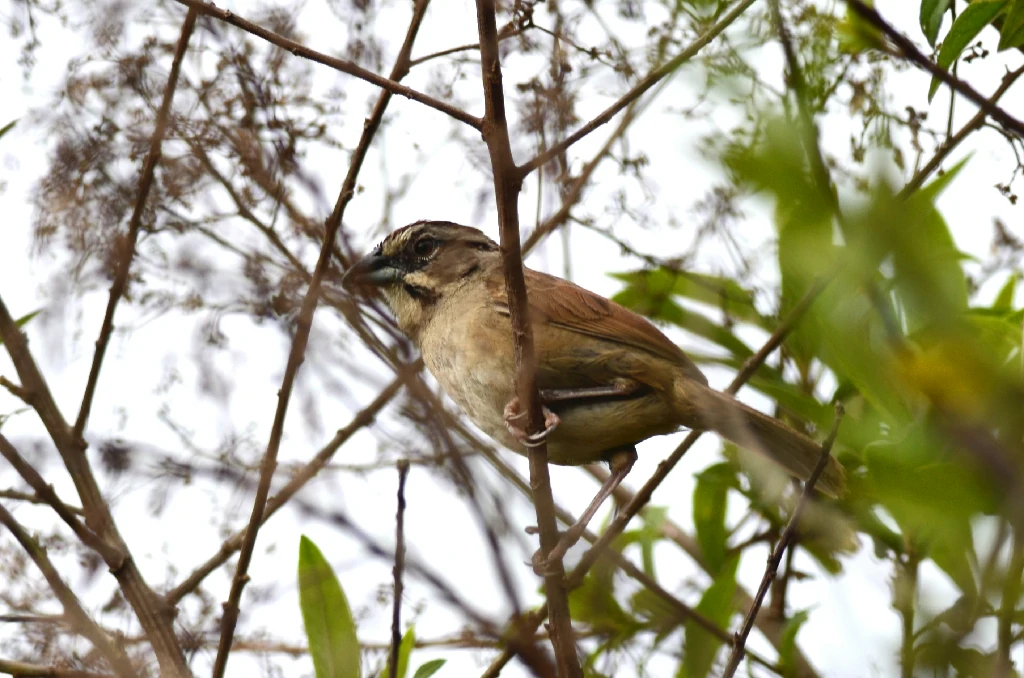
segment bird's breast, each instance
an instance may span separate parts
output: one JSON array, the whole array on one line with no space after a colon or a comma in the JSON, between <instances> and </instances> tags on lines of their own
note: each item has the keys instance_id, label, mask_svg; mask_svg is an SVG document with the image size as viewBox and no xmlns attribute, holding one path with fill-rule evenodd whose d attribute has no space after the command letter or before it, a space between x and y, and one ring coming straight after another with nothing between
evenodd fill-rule
<instances>
[{"instance_id":1,"label":"bird's breast","mask_svg":"<svg viewBox=\"0 0 1024 678\"><path fill-rule=\"evenodd\" d=\"M456 308L442 308L421 336L421 349L426 366L445 392L481 430L505 445L515 445L504 426L503 413L504 407L514 395L513 377L515 368L509 329L502 332L495 326L497 318L471 309L461 312Z\"/></svg>"}]
</instances>

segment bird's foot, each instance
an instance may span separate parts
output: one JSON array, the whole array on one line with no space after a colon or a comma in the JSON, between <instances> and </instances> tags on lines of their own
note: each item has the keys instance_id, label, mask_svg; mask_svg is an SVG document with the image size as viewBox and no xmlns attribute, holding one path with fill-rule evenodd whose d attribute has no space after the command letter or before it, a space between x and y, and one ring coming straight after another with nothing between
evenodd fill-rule
<instances>
[{"instance_id":1,"label":"bird's foot","mask_svg":"<svg viewBox=\"0 0 1024 678\"><path fill-rule=\"evenodd\" d=\"M525 417L526 413L521 410L521 406L518 396L514 396L504 409L504 420L507 429L513 437L526 447L531 448L537 447L545 442L547 438L557 427L561 422L560 418L546 406L542 406L544 417L545 429L539 433L529 434L515 422Z\"/></svg>"},{"instance_id":2,"label":"bird's foot","mask_svg":"<svg viewBox=\"0 0 1024 678\"><path fill-rule=\"evenodd\" d=\"M531 565L535 574L541 577L545 577L563 571L562 560L566 554L583 536L586 526L577 523L561 534L558 542L552 550L546 554L540 548L531 557Z\"/></svg>"}]
</instances>

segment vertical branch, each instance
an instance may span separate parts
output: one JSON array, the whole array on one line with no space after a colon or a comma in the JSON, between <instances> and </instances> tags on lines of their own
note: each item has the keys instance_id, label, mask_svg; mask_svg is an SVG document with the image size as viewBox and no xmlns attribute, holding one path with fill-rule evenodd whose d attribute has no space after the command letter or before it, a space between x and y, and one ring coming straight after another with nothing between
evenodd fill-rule
<instances>
[{"instance_id":1,"label":"vertical branch","mask_svg":"<svg viewBox=\"0 0 1024 678\"><path fill-rule=\"evenodd\" d=\"M75 440L82 438L91 409L105 352L113 332L113 322L115 310L127 287L128 278L141 226L144 207L152 186L156 167L160 160L162 144L168 125L173 98L187 45L193 32L198 12L190 7L183 24L160 107L138 182L138 191L126 235L113 245L120 251L115 259L116 270L96 347L85 390L72 434Z\"/></svg>"},{"instance_id":2,"label":"vertical branch","mask_svg":"<svg viewBox=\"0 0 1024 678\"><path fill-rule=\"evenodd\" d=\"M837 435L840 422L843 415L843 407L837 403L834 424L821 449L821 456L814 470L808 479L798 502L789 521L769 559L761 582L742 625L736 634L732 650L722 678L730 678L734 676L745 653L745 644L770 586L776 576L784 554L795 535L795 531L803 511L813 492L814 486L828 462L831 450Z\"/></svg>"},{"instance_id":3,"label":"vertical branch","mask_svg":"<svg viewBox=\"0 0 1024 678\"><path fill-rule=\"evenodd\" d=\"M512 155L505 109L494 0L477 0L478 31L480 42L482 81L485 104L483 135L490 155L499 223L503 267L508 298L516 368L516 392L527 419L527 432L544 430L543 418L536 382L536 366L532 333L528 316L528 302L523 269L518 216L518 197L524 174L516 165ZM576 652L562 565L556 562L545 577L553 645L561 676L571 678L583 676ZM542 552L546 554L558 543L559 536L547 462L547 446L543 444L529 451L529 463Z\"/></svg>"},{"instance_id":4,"label":"vertical branch","mask_svg":"<svg viewBox=\"0 0 1024 678\"><path fill-rule=\"evenodd\" d=\"M303 361L314 314L320 294L321 283L328 270L336 238L346 207L354 196L357 178L368 150L376 134L392 96L390 91L381 91L370 117L366 121L333 211L326 221L324 238L318 260L302 303L293 340L280 390L278 403L267 447L260 468L260 476L249 521L239 551L239 560L223 612L221 633L212 674L213 678L223 678L237 622L242 591L248 580L247 572L255 547L256 538L263 519L283 432L284 423L291 394L299 367ZM406 36L391 72L391 81L402 79L408 72L411 50L426 11L429 0L416 0Z\"/></svg>"},{"instance_id":5,"label":"vertical branch","mask_svg":"<svg viewBox=\"0 0 1024 678\"><path fill-rule=\"evenodd\" d=\"M393 568L394 586L394 594L392 624L392 640L390 649L389 678L398 678L399 653L402 639L400 619L403 591L403 583L402 578L404 567L405 552L404 533L404 515L406 506L405 493L405 486L410 467L408 460L404 459L398 462L399 483L397 493L396 534L395 563Z\"/></svg>"}]
</instances>

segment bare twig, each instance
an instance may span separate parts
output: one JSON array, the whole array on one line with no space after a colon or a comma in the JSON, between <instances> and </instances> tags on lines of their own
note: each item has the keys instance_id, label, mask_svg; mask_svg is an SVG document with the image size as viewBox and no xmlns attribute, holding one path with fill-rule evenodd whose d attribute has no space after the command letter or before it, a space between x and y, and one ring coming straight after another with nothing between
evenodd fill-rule
<instances>
[{"instance_id":1,"label":"bare twig","mask_svg":"<svg viewBox=\"0 0 1024 678\"><path fill-rule=\"evenodd\" d=\"M12 489L0 490L0 499L9 499L28 503L44 505L51 505L48 500L35 493L30 493ZM72 506L65 505L66 509L73 514L84 516L84 512L81 508Z\"/></svg>"},{"instance_id":2,"label":"bare twig","mask_svg":"<svg viewBox=\"0 0 1024 678\"><path fill-rule=\"evenodd\" d=\"M980 109L971 120L967 123L954 135L948 137L936 150L924 167L920 168L901 190L899 196L905 198L920 188L928 178L960 143L971 134L983 126L989 114L984 109ZM1000 85L988 100L994 105L1024 73L1024 66L1014 71L1004 74Z\"/></svg>"},{"instance_id":3,"label":"bare twig","mask_svg":"<svg viewBox=\"0 0 1024 678\"><path fill-rule=\"evenodd\" d=\"M76 631L88 639L111 666L118 676L129 678L136 676L135 670L126 654L87 613L74 593L61 577L47 555L45 550L17 521L4 506L0 503L0 523L8 529L33 561L62 605L65 616Z\"/></svg>"},{"instance_id":4,"label":"bare twig","mask_svg":"<svg viewBox=\"0 0 1024 678\"><path fill-rule=\"evenodd\" d=\"M329 56L260 26L241 17L230 11L221 9L214 5L200 0L175 0L180 3L196 10L202 14L213 17L243 30L283 49L295 55L329 67L368 82L381 88L390 94L395 94L412 100L444 113L452 118L479 130L482 124L480 119L454 106L423 93L403 85L398 82L405 75L404 71L397 78L394 71L389 79L365 69L350 61Z\"/></svg>"},{"instance_id":5,"label":"bare twig","mask_svg":"<svg viewBox=\"0 0 1024 678\"><path fill-rule=\"evenodd\" d=\"M187 12L181 31L146 156L139 177L137 194L126 235L116 241L115 273L109 296L86 387L72 435L75 440L83 435L91 409L105 352L113 332L114 313L127 287L129 273L142 223L143 210L152 186L156 167L160 160L163 140L168 126L173 98L187 46L194 29L198 13L192 8Z\"/></svg>"},{"instance_id":6,"label":"bare twig","mask_svg":"<svg viewBox=\"0 0 1024 678\"><path fill-rule=\"evenodd\" d=\"M32 404L59 452L80 497L86 516L86 525L109 546L110 559L106 563L139 620L150 641L163 673L174 678L191 675L173 628L173 609L151 590L143 578L114 522L110 509L103 496L84 451L84 442L71 436L72 430L62 415L28 347L26 339L0 297L0 335Z\"/></svg>"},{"instance_id":7,"label":"bare twig","mask_svg":"<svg viewBox=\"0 0 1024 678\"><path fill-rule=\"evenodd\" d=\"M397 494L396 529L396 540L395 557L393 570L394 584L394 595L392 621L392 634L390 652L389 674L390 678L398 678L399 655L402 638L401 625L400 621L403 591L403 576L405 554L404 525L404 515L406 506L405 493L405 486L410 467L408 460L400 460L397 465L399 477Z\"/></svg>"},{"instance_id":8,"label":"bare twig","mask_svg":"<svg viewBox=\"0 0 1024 678\"><path fill-rule=\"evenodd\" d=\"M485 110L483 133L490 157L499 222L503 269L508 299L516 369L516 392L521 406L527 417L526 431L540 432L545 428L536 381L536 366L520 244L518 197L523 177L517 170L512 154L506 117L499 51L495 0L477 0L476 5L481 54L481 68ZM577 657L562 566L559 562L550 565L545 580L551 623L552 642L559 668L559 675L565 678L582 678L582 671ZM559 539L547 461L547 446L542 444L529 451L529 463L542 552L546 554L555 547Z\"/></svg>"},{"instance_id":9,"label":"bare twig","mask_svg":"<svg viewBox=\"0 0 1024 678\"><path fill-rule=\"evenodd\" d=\"M608 122L619 112L641 96L661 80L672 73L696 54L736 20L753 4L756 0L742 0L733 9L677 56L646 76L636 85L603 112L572 134L529 161L519 168L520 179L558 155L587 135Z\"/></svg>"},{"instance_id":10,"label":"bare twig","mask_svg":"<svg viewBox=\"0 0 1024 678\"><path fill-rule=\"evenodd\" d=\"M837 404L834 424L821 449L821 456L814 470L807 481L791 517L768 561L766 569L753 601L740 629L735 636L735 641L722 678L733 678L745 653L745 643L754 624L755 619L770 586L776 575L786 549L794 537L796 528L806 504L814 493L814 486L824 470L829 460L831 449L835 441L843 414L842 404Z\"/></svg>"},{"instance_id":11,"label":"bare twig","mask_svg":"<svg viewBox=\"0 0 1024 678\"><path fill-rule=\"evenodd\" d=\"M84 544L101 555L105 561L116 561L120 556L118 551L109 547L94 532L81 522L78 515L58 497L52 486L46 483L42 477L20 454L7 438L0 433L0 453L35 492L35 496L40 502L51 506L58 515Z\"/></svg>"},{"instance_id":12,"label":"bare twig","mask_svg":"<svg viewBox=\"0 0 1024 678\"><path fill-rule=\"evenodd\" d=\"M263 524L267 521L325 466L337 451L355 433L371 423L380 411L394 396L403 385L400 377L393 381L366 407L362 410L343 428L339 430L331 441L325 446L274 495L267 502L262 518ZM186 595L195 590L204 579L218 567L222 565L236 552L240 549L245 536L245 529L237 532L224 541L217 553L197 568L183 581L164 595L169 604L175 605Z\"/></svg>"},{"instance_id":13,"label":"bare twig","mask_svg":"<svg viewBox=\"0 0 1024 678\"><path fill-rule=\"evenodd\" d=\"M111 678L108 674L62 667L33 664L16 660L0 659L0 673L16 678Z\"/></svg>"},{"instance_id":14,"label":"bare twig","mask_svg":"<svg viewBox=\"0 0 1024 678\"><path fill-rule=\"evenodd\" d=\"M376 133L392 95L388 88L379 95L372 114L366 123L333 211L325 224L325 234L319 257L299 314L296 330L281 386L277 408L266 451L264 455L252 513L239 550L239 560L224 611L221 637L212 674L213 678L223 678L239 611L239 603L242 591L248 579L247 570L252 557L259 528L262 524L281 440L289 401L299 367L303 361L314 314L320 295L320 285L329 267L336 236L341 224L345 209L355 193L355 183L367 151ZM406 36L392 69L390 82L401 79L407 74L411 50L426 11L428 0L417 0ZM275 34L243 21L242 27L266 39ZM214 9L214 15L236 25L239 20L233 14ZM299 51L291 50L297 54L309 51L297 43L293 43ZM205 7L211 7L203 3L197 3Z\"/></svg>"},{"instance_id":15,"label":"bare twig","mask_svg":"<svg viewBox=\"0 0 1024 678\"><path fill-rule=\"evenodd\" d=\"M861 0L846 0L847 4L858 16L881 32L889 39L900 55L918 67L924 70L976 105L990 117L998 122L1005 128L1020 137L1024 138L1024 123L1012 116L969 85L938 65L917 49L913 42L890 24L872 7Z\"/></svg>"}]
</instances>

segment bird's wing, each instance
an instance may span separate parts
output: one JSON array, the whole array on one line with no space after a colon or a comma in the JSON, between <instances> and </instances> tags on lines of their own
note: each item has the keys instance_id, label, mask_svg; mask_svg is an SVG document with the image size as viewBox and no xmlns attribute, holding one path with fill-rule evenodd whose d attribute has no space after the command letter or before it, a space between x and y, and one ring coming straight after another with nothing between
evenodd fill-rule
<instances>
[{"instance_id":1,"label":"bird's wing","mask_svg":"<svg viewBox=\"0 0 1024 678\"><path fill-rule=\"evenodd\" d=\"M536 325L542 323L609 342L641 350L681 367L688 376L702 383L708 383L699 369L681 349L645 318L612 301L563 279L528 269L524 269L531 312L531 320L535 325L535 334L539 335L544 329ZM503 278L496 276L490 290L492 300L498 311L508 315L507 299Z\"/></svg>"}]
</instances>

